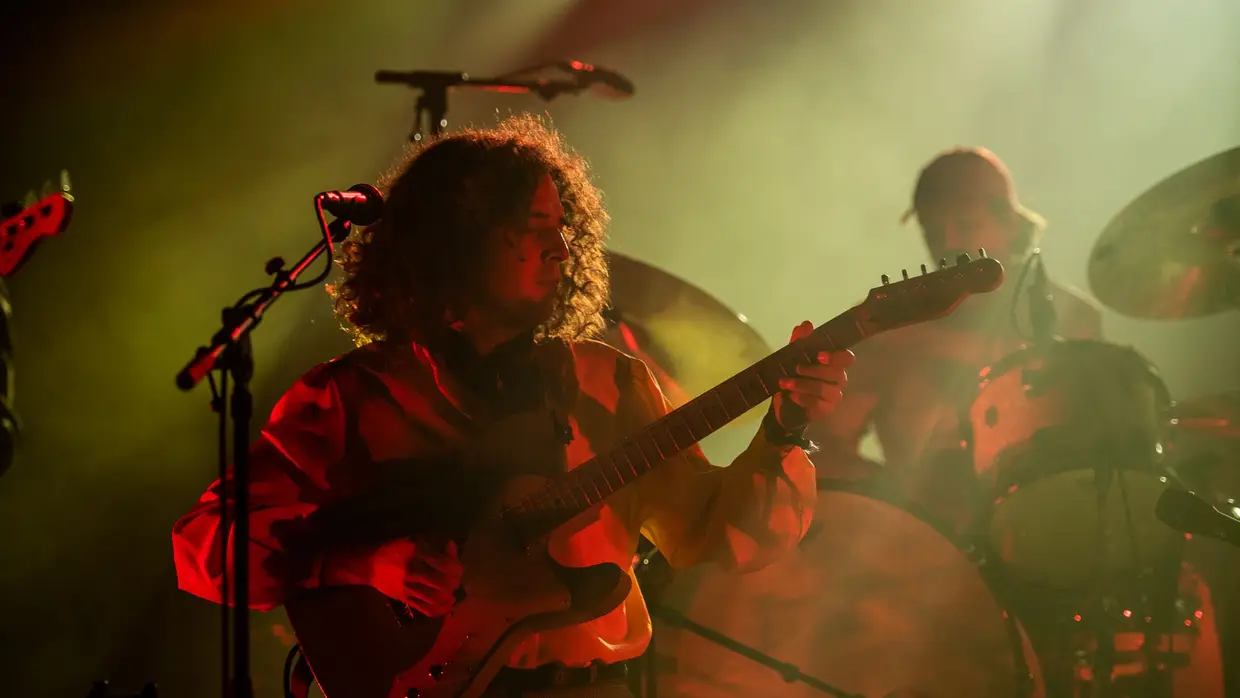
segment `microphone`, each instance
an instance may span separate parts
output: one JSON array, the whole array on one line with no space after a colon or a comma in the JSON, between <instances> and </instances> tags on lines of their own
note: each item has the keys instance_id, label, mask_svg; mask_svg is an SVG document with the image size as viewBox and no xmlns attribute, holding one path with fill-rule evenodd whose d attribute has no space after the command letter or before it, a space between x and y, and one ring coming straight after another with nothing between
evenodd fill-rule
<instances>
[{"instance_id":1,"label":"microphone","mask_svg":"<svg viewBox=\"0 0 1240 698\"><path fill-rule=\"evenodd\" d=\"M620 100L631 98L635 92L635 88L632 82L615 71L574 60L557 63L557 66L569 73L580 87L591 91L602 98Z\"/></svg>"},{"instance_id":2,"label":"microphone","mask_svg":"<svg viewBox=\"0 0 1240 698\"><path fill-rule=\"evenodd\" d=\"M364 226L372 224L381 218L384 207L383 195L374 187L368 184L358 184L345 191L329 191L318 194L315 199L322 209L341 219L356 225Z\"/></svg>"},{"instance_id":3,"label":"microphone","mask_svg":"<svg viewBox=\"0 0 1240 698\"><path fill-rule=\"evenodd\" d=\"M1160 497L1156 505L1155 512L1158 519L1169 526L1184 533L1207 536L1240 547L1240 519L1218 510L1207 501L1185 490L1168 489Z\"/></svg>"},{"instance_id":4,"label":"microphone","mask_svg":"<svg viewBox=\"0 0 1240 698\"><path fill-rule=\"evenodd\" d=\"M1037 263L1036 274L1028 292L1029 314L1033 330L1034 344L1046 344L1054 340L1057 320L1053 296L1040 249L1035 249L1029 263Z\"/></svg>"},{"instance_id":5,"label":"microphone","mask_svg":"<svg viewBox=\"0 0 1240 698\"><path fill-rule=\"evenodd\" d=\"M587 91L603 98L620 100L632 97L636 91L633 83L616 71L574 60L544 64L521 70L499 78L474 77L467 73L447 71L402 71L380 70L375 73L376 82L382 84L399 84L414 88L442 92L454 87L469 88L514 93L532 93L549 100L561 94ZM568 73L568 79L539 79L523 80L516 76L553 67Z\"/></svg>"}]
</instances>

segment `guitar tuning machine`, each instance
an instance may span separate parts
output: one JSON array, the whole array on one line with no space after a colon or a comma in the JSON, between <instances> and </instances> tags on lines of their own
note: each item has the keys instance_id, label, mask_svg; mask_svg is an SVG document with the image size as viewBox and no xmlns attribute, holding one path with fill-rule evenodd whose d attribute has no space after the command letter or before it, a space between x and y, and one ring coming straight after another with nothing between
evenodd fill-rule
<instances>
[{"instance_id":1,"label":"guitar tuning machine","mask_svg":"<svg viewBox=\"0 0 1240 698\"><path fill-rule=\"evenodd\" d=\"M920 270L923 275L927 274L928 272L927 265L925 264L921 264L920 266Z\"/></svg>"},{"instance_id":2,"label":"guitar tuning machine","mask_svg":"<svg viewBox=\"0 0 1240 698\"><path fill-rule=\"evenodd\" d=\"M945 257L938 260L938 266L940 270L947 268L947 261Z\"/></svg>"},{"instance_id":3,"label":"guitar tuning machine","mask_svg":"<svg viewBox=\"0 0 1240 698\"><path fill-rule=\"evenodd\" d=\"M903 279L907 281L910 278L907 269L902 269L901 271Z\"/></svg>"},{"instance_id":4,"label":"guitar tuning machine","mask_svg":"<svg viewBox=\"0 0 1240 698\"><path fill-rule=\"evenodd\" d=\"M983 259L987 258L987 254L985 249L983 248L979 248L978 251L978 256Z\"/></svg>"},{"instance_id":5,"label":"guitar tuning machine","mask_svg":"<svg viewBox=\"0 0 1240 698\"><path fill-rule=\"evenodd\" d=\"M888 275L887 274L883 274L882 276L881 274L881 281L882 285L889 285L890 283L890 279Z\"/></svg>"},{"instance_id":6,"label":"guitar tuning machine","mask_svg":"<svg viewBox=\"0 0 1240 698\"><path fill-rule=\"evenodd\" d=\"M962 253L957 256L956 261L956 265L959 266L967 265L971 260L969 253Z\"/></svg>"}]
</instances>

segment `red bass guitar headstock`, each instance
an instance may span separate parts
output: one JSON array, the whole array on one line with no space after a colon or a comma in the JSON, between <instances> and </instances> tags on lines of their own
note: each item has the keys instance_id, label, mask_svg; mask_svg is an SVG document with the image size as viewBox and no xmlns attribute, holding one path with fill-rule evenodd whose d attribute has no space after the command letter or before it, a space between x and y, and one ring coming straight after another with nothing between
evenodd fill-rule
<instances>
[{"instance_id":1,"label":"red bass guitar headstock","mask_svg":"<svg viewBox=\"0 0 1240 698\"><path fill-rule=\"evenodd\" d=\"M70 192L67 173L62 173L60 191L45 196L35 203L29 205L20 212L5 219L0 225L0 277L9 277L17 271L44 237L57 235L67 228L71 217L73 197Z\"/></svg>"}]
</instances>

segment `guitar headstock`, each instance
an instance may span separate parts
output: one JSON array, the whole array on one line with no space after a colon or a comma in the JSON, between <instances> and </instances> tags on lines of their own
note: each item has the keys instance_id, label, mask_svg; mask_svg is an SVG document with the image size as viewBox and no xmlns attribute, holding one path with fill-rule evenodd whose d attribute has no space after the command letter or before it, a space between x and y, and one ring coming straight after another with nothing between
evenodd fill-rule
<instances>
[{"instance_id":1,"label":"guitar headstock","mask_svg":"<svg viewBox=\"0 0 1240 698\"><path fill-rule=\"evenodd\" d=\"M939 261L938 268L932 271L922 264L920 274L910 275L905 269L902 273L903 279L892 282L885 274L882 278L883 284L872 289L858 309L862 310L866 336L905 326L947 317L969 296L995 291L1004 281L1004 270L1001 263L986 256L984 250L979 250L979 258L972 260L968 254L960 254L951 267L945 259Z\"/></svg>"},{"instance_id":2,"label":"guitar headstock","mask_svg":"<svg viewBox=\"0 0 1240 698\"><path fill-rule=\"evenodd\" d=\"M14 215L7 217L0 225L0 277L9 277L19 269L42 238L59 234L67 228L71 216L73 198L71 194L67 174L62 172L60 191L46 195Z\"/></svg>"}]
</instances>

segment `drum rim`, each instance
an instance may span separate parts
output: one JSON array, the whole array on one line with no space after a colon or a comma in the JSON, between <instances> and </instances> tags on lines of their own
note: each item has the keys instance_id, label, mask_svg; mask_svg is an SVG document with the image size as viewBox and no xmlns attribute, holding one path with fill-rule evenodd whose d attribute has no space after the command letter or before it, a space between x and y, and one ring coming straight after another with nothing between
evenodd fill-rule
<instances>
[{"instance_id":1,"label":"drum rim","mask_svg":"<svg viewBox=\"0 0 1240 698\"><path fill-rule=\"evenodd\" d=\"M1166 463L1165 455L1175 447L1177 404L1156 365L1142 353L1131 346L1093 339L1070 339L1056 338L1051 346L1057 349L1073 346L1100 345L1122 350L1138 359L1155 391L1157 416L1155 421L1159 431L1158 443L1162 449L1162 463ZM970 459L974 459L975 435L972 411L988 387L997 376L1004 375L1019 365L1015 360L1019 357L1027 357L1047 350L1046 346L1027 344L983 368L973 398L963 400L958 404L956 421L962 449L970 453ZM1170 465L1164 464L1162 468L1174 470Z\"/></svg>"},{"instance_id":2,"label":"drum rim","mask_svg":"<svg viewBox=\"0 0 1240 698\"><path fill-rule=\"evenodd\" d=\"M1134 356L1147 368L1150 375L1162 389L1159 392L1168 396L1166 401L1170 402L1169 391L1166 387L1166 383L1156 365L1144 354L1131 345L1096 339L1070 338L1056 338L1049 344L1045 345L1033 343L1028 343L990 363L979 370L980 375L978 389L979 393L995 376L1002 375L1018 365L1018 360L1029 356L1067 350L1072 347L1095 346L1109 347Z\"/></svg>"}]
</instances>

